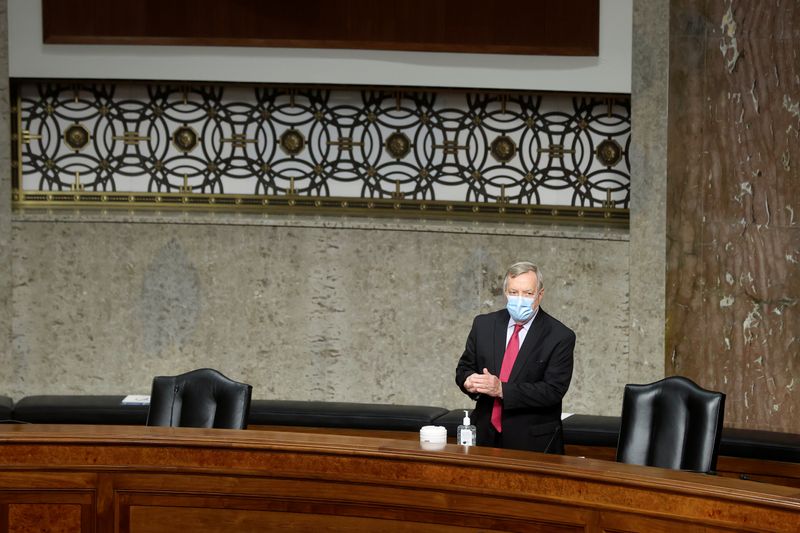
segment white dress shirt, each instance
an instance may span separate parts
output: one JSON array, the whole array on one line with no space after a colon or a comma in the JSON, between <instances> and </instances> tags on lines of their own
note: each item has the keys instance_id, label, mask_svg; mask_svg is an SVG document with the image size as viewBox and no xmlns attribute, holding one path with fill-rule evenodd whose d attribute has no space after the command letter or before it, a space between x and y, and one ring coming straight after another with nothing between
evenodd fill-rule
<instances>
[{"instance_id":1,"label":"white dress shirt","mask_svg":"<svg viewBox=\"0 0 800 533\"><path fill-rule=\"evenodd\" d=\"M519 330L519 346L521 347L528 332L535 318L538 313L539 308L537 307L532 317L528 321L524 323L523 327ZM507 330L506 341L505 346L507 347L511 339L516 323L513 318L510 318L508 323Z\"/></svg>"}]
</instances>

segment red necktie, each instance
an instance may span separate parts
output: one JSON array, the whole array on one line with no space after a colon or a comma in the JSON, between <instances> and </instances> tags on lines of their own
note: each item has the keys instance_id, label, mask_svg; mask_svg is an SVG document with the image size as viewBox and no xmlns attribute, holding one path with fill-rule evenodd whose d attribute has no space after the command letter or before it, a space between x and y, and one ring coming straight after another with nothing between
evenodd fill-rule
<instances>
[{"instance_id":1,"label":"red necktie","mask_svg":"<svg viewBox=\"0 0 800 533\"><path fill-rule=\"evenodd\" d=\"M508 380L519 351L519 333L525 324L516 323L510 340L507 346L504 354L499 378L501 382L506 383ZM491 417L492 424L498 432L502 432L502 402L500 398L496 397L494 401Z\"/></svg>"}]
</instances>

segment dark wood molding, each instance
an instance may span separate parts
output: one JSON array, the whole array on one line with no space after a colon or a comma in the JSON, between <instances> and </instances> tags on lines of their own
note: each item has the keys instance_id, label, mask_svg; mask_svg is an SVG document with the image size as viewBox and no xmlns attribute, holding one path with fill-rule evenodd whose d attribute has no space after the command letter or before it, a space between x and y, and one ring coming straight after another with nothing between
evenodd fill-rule
<instances>
[{"instance_id":1,"label":"dark wood molding","mask_svg":"<svg viewBox=\"0 0 800 533\"><path fill-rule=\"evenodd\" d=\"M265 2L257 0L192 0L109 2L102 0L79 0L75 2L43 0L43 36L46 44L194 45L364 49L542 55L597 56L599 52L599 0L513 0L495 4L470 0L409 0L391 3L368 0L309 0L300 4L288 2Z\"/></svg>"},{"instance_id":2,"label":"dark wood molding","mask_svg":"<svg viewBox=\"0 0 800 533\"><path fill-rule=\"evenodd\" d=\"M321 529L431 531L455 531L464 528L515 531L740 531L745 530L796 531L800 523L800 498L795 488L576 457L554 456L517 451L447 445L441 450L423 450L417 441L294 432L217 430L126 426L22 425L0 427L0 514L22 518L46 516L51 529L63 525L73 531L165 532L178 530L229 531L234 523L237 531L256 531L292 526L307 530ZM45 518L31 523L11 523L7 530L40 529ZM80 511L80 527L75 526L78 507Z\"/></svg>"}]
</instances>

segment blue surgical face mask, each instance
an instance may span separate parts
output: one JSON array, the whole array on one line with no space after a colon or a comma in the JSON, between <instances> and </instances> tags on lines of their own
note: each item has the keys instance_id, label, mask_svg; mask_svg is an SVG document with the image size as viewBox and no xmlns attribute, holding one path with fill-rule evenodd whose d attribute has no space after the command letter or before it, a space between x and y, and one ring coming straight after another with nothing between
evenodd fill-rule
<instances>
[{"instance_id":1,"label":"blue surgical face mask","mask_svg":"<svg viewBox=\"0 0 800 533\"><path fill-rule=\"evenodd\" d=\"M533 304L535 299L533 298L518 296L507 296L507 309L514 321L519 323L528 321L534 313Z\"/></svg>"}]
</instances>

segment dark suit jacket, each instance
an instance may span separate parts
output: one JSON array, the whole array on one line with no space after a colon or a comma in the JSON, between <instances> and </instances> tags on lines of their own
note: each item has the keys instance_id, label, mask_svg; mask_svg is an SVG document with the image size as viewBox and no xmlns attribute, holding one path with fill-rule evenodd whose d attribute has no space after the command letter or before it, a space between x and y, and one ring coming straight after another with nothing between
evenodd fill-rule
<instances>
[{"instance_id":1,"label":"dark suit jacket","mask_svg":"<svg viewBox=\"0 0 800 533\"><path fill-rule=\"evenodd\" d=\"M573 354L576 338L574 332L540 308L523 342L507 383L503 384L503 400L502 437L503 447L551 453L563 453L563 435L561 424L562 399L568 389L573 369ZM463 392L478 401L471 418L477 429L477 445L491 445L494 441L494 430L490 421L494 398L487 395L468 393L463 385L467 377L473 373L482 373L484 367L495 376L499 376L505 350L509 313L504 309L491 313L477 316L474 320L465 348L456 368L456 382Z\"/></svg>"}]
</instances>

